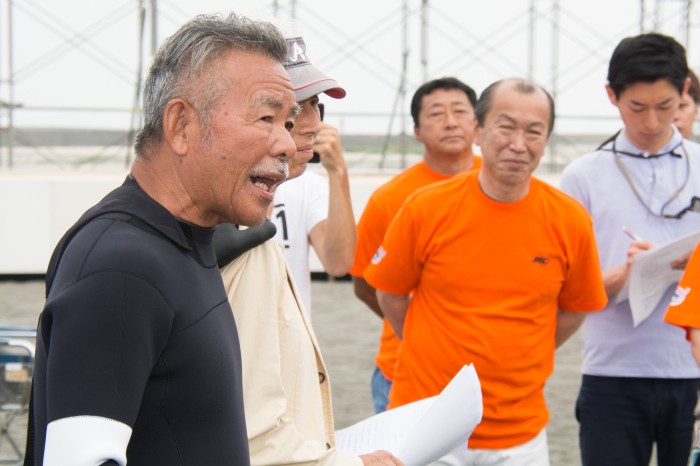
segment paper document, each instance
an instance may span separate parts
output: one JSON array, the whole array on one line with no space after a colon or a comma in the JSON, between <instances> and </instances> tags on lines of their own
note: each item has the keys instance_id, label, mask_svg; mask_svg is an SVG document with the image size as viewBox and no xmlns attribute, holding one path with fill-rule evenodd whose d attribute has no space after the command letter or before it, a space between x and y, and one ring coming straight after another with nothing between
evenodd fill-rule
<instances>
[{"instance_id":1,"label":"paper document","mask_svg":"<svg viewBox=\"0 0 700 466\"><path fill-rule=\"evenodd\" d=\"M481 422L483 407L480 384L473 365L463 367L439 395L390 410L371 417L336 432L336 446L341 451L356 455L370 453L379 450L387 450L404 462L406 466L423 466L438 459L461 445L465 445L476 425Z\"/></svg>"},{"instance_id":2,"label":"paper document","mask_svg":"<svg viewBox=\"0 0 700 466\"><path fill-rule=\"evenodd\" d=\"M629 280L627 280L623 286L623 287L619 292L615 294L613 299L615 304L618 304L629 299Z\"/></svg>"},{"instance_id":3,"label":"paper document","mask_svg":"<svg viewBox=\"0 0 700 466\"><path fill-rule=\"evenodd\" d=\"M685 236L669 243L641 252L634 256L629 277L629 298L634 328L642 322L653 312L660 302L666 290L680 280L684 270L672 270L670 263L692 252L700 238L700 231Z\"/></svg>"}]
</instances>

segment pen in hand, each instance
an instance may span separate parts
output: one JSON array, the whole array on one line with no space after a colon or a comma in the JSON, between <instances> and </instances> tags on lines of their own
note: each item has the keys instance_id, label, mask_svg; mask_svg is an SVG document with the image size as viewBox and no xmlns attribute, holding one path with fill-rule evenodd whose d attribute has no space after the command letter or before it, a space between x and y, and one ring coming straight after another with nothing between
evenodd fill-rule
<instances>
[{"instance_id":1,"label":"pen in hand","mask_svg":"<svg viewBox=\"0 0 700 466\"><path fill-rule=\"evenodd\" d=\"M622 229L625 234L626 234L632 239L636 241L643 241L643 239L638 235L626 227L623 227Z\"/></svg>"}]
</instances>

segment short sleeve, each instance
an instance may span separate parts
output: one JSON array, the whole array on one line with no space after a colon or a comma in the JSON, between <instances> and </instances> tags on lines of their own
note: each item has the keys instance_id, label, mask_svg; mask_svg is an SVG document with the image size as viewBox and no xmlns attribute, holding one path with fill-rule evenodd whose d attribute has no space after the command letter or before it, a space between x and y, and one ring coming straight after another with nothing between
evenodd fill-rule
<instances>
[{"instance_id":1,"label":"short sleeve","mask_svg":"<svg viewBox=\"0 0 700 466\"><path fill-rule=\"evenodd\" d=\"M420 278L422 251L425 245L420 244L418 213L416 204L409 199L400 210L390 225L380 247L374 254L370 264L365 271L364 276L370 285L379 290L390 293L399 294L407 294L415 288Z\"/></svg>"},{"instance_id":2,"label":"short sleeve","mask_svg":"<svg viewBox=\"0 0 700 466\"><path fill-rule=\"evenodd\" d=\"M47 340L43 346L49 348L47 363L46 385L52 388L48 391L47 408L48 422L77 415L91 415L113 419L133 427L148 379L167 341L173 320L172 311L157 291L143 279L124 272L103 272L89 275L51 299L42 316L42 337Z\"/></svg>"},{"instance_id":3,"label":"short sleeve","mask_svg":"<svg viewBox=\"0 0 700 466\"><path fill-rule=\"evenodd\" d=\"M387 229L387 218L378 204L374 196L372 196L367 203L357 226L357 240L354 261L353 265L349 272L352 276L362 277L365 270L370 263L373 256L381 244Z\"/></svg>"},{"instance_id":4,"label":"short sleeve","mask_svg":"<svg viewBox=\"0 0 700 466\"><path fill-rule=\"evenodd\" d=\"M684 273L678 285L665 315L664 320L668 323L685 328L700 328L700 247L696 247L687 265Z\"/></svg>"},{"instance_id":5,"label":"short sleeve","mask_svg":"<svg viewBox=\"0 0 700 466\"><path fill-rule=\"evenodd\" d=\"M568 238L566 238L568 261L568 268L558 302L559 308L571 311L596 311L604 308L607 303L607 299L591 220L589 215L581 205L576 205L570 210L572 214L572 220L567 231Z\"/></svg>"}]
</instances>

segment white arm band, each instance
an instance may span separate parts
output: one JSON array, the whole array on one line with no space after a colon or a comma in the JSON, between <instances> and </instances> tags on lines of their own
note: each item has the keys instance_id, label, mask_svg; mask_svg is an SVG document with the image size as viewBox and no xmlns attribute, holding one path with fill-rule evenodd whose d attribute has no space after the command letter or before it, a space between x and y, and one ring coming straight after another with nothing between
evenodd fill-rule
<instances>
[{"instance_id":1,"label":"white arm band","mask_svg":"<svg viewBox=\"0 0 700 466\"><path fill-rule=\"evenodd\" d=\"M97 466L109 460L115 461L121 466L126 466L126 451L132 430L128 425L108 418L93 416L77 416L57 420L50 423L47 428L44 456L44 466Z\"/></svg>"}]
</instances>

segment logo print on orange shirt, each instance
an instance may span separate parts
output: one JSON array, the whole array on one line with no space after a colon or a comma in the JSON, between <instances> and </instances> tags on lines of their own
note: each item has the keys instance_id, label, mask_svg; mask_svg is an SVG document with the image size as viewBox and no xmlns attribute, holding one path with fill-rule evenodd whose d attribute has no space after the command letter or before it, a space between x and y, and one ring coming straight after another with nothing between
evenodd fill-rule
<instances>
[{"instance_id":1,"label":"logo print on orange shirt","mask_svg":"<svg viewBox=\"0 0 700 466\"><path fill-rule=\"evenodd\" d=\"M382 246L380 246L376 252L371 260L372 264L377 264L385 257L386 253L386 252Z\"/></svg>"},{"instance_id":2,"label":"logo print on orange shirt","mask_svg":"<svg viewBox=\"0 0 700 466\"><path fill-rule=\"evenodd\" d=\"M532 262L545 265L548 264L549 260L548 258L539 256L535 256Z\"/></svg>"},{"instance_id":3,"label":"logo print on orange shirt","mask_svg":"<svg viewBox=\"0 0 700 466\"><path fill-rule=\"evenodd\" d=\"M678 286L675 291L671 301L669 305L671 306L675 306L679 305L683 303L687 295L690 293L691 289L690 287L685 287Z\"/></svg>"}]
</instances>

